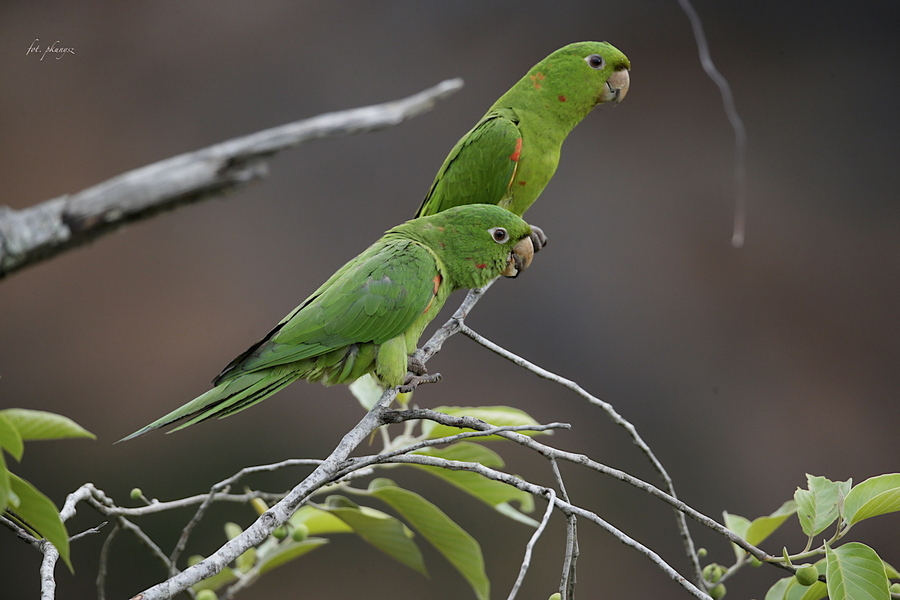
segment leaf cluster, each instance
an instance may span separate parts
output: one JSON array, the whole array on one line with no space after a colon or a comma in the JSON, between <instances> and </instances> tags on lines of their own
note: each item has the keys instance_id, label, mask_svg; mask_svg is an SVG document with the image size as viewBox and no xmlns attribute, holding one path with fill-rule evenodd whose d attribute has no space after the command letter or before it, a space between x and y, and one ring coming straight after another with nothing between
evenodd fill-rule
<instances>
[{"instance_id":1,"label":"leaf cluster","mask_svg":"<svg viewBox=\"0 0 900 600\"><path fill-rule=\"evenodd\" d=\"M807 539L805 549L792 555L785 548L780 556L769 561L794 572L793 576L780 579L768 591L764 600L817 600L827 597L833 600L888 600L891 596L891 579L900 579L897 571L879 557L875 550L863 543L852 541L838 545L848 534L854 525L864 520L900 510L900 473L875 476L853 487L852 480L832 481L824 477L807 475L807 489L796 489L792 499L771 514L752 520L724 512L724 522L729 529L754 546L762 542L792 515L796 514L801 528ZM732 543L737 561L729 570L712 563L703 570L711 589L718 585L747 562L758 566L761 562L749 556L745 550ZM835 533L815 547L815 538L832 527ZM818 556L823 557L814 563L794 564Z\"/></svg>"},{"instance_id":2,"label":"leaf cluster","mask_svg":"<svg viewBox=\"0 0 900 600\"><path fill-rule=\"evenodd\" d=\"M0 495L0 508L6 517L27 534L37 539L44 538L54 546L71 570L68 534L59 512L54 503L33 485L8 470L3 450L19 462L23 458L25 441L46 440L69 438L96 438L92 434L67 417L44 411L11 408L0 410Z\"/></svg>"}]
</instances>

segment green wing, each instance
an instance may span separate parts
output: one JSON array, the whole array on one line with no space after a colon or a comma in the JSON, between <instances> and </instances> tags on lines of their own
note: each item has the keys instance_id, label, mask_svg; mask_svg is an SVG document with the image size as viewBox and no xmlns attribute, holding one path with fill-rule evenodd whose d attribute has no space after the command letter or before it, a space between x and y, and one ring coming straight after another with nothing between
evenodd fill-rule
<instances>
[{"instance_id":1,"label":"green wing","mask_svg":"<svg viewBox=\"0 0 900 600\"><path fill-rule=\"evenodd\" d=\"M409 328L430 303L434 295L433 278L439 274L436 261L431 252L418 243L405 239L387 239L383 238L336 273L311 296L287 316L262 340L232 361L212 383L217 384L253 372L315 356L352 344L369 342L380 344L399 335Z\"/></svg>"},{"instance_id":2,"label":"green wing","mask_svg":"<svg viewBox=\"0 0 900 600\"><path fill-rule=\"evenodd\" d=\"M430 190L416 214L416 217L432 215L452 207L467 204L498 204L506 197L517 166L522 137L518 125L518 119L512 111L507 110L502 112L492 112L487 115L454 146L439 171Z\"/></svg>"}]
</instances>

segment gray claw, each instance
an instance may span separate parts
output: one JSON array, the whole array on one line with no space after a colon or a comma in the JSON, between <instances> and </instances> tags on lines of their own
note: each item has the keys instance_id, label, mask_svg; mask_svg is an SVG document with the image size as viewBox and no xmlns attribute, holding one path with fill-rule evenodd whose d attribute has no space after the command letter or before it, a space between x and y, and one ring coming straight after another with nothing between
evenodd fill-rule
<instances>
[{"instance_id":1,"label":"gray claw","mask_svg":"<svg viewBox=\"0 0 900 600\"><path fill-rule=\"evenodd\" d=\"M546 235L539 227L533 225L531 226L532 232L530 236L534 247L534 252L537 252L547 245L548 239Z\"/></svg>"}]
</instances>

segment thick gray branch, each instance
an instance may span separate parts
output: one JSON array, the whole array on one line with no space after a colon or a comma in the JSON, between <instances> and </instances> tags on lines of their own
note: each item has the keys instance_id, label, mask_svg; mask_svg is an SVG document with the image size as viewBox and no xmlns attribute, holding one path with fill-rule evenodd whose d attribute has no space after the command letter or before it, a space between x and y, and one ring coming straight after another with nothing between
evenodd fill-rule
<instances>
[{"instance_id":1,"label":"thick gray branch","mask_svg":"<svg viewBox=\"0 0 900 600\"><path fill-rule=\"evenodd\" d=\"M22 210L0 206L0 278L35 263L92 240L127 223L238 188L268 175L266 159L278 152L310 140L369 131L393 126L431 109L438 99L445 98L462 87L461 79L451 79L407 98L381 104L325 114L233 139L196 151L180 155L127 172L75 194L62 196Z\"/></svg>"}]
</instances>

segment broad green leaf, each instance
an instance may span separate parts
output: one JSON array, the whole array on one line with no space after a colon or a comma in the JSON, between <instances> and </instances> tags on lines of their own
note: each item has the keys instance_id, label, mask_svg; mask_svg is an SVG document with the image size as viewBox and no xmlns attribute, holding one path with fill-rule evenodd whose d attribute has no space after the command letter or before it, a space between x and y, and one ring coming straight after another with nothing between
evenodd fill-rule
<instances>
[{"instance_id":1,"label":"broad green leaf","mask_svg":"<svg viewBox=\"0 0 900 600\"><path fill-rule=\"evenodd\" d=\"M286 563L328 543L329 540L322 538L306 538L304 541L296 542L291 540L283 542L276 547L277 549L260 560L259 569L259 573L262 574L276 567Z\"/></svg>"},{"instance_id":2,"label":"broad green leaf","mask_svg":"<svg viewBox=\"0 0 900 600\"><path fill-rule=\"evenodd\" d=\"M501 456L496 452L482 445L465 441L461 441L442 448L430 447L423 448L415 452L432 456L436 456L450 460L466 462L476 462L491 468L502 468L505 464Z\"/></svg>"},{"instance_id":3,"label":"broad green leaf","mask_svg":"<svg viewBox=\"0 0 900 600\"><path fill-rule=\"evenodd\" d=\"M801 585L792 577L795 583L793 587L789 590L785 600L820 600L828 596L827 585L819 580L811 586L806 587Z\"/></svg>"},{"instance_id":4,"label":"broad green leaf","mask_svg":"<svg viewBox=\"0 0 900 600\"><path fill-rule=\"evenodd\" d=\"M834 549L826 546L826 557L827 565L826 572L828 593L831 600L890 600L889 588L890 584L886 575L883 563L874 550L864 544L856 542L850 542Z\"/></svg>"},{"instance_id":5,"label":"broad green leaf","mask_svg":"<svg viewBox=\"0 0 900 600\"><path fill-rule=\"evenodd\" d=\"M46 496L26 481L9 472L11 490L19 497L19 503L15 513L24 520L28 526L55 546L60 555L71 571L72 567L70 560L68 535L64 524L54 503Z\"/></svg>"},{"instance_id":6,"label":"broad green leaf","mask_svg":"<svg viewBox=\"0 0 900 600\"><path fill-rule=\"evenodd\" d=\"M422 554L418 547L412 540L412 532L399 520L385 513L366 507L328 507L323 508L349 525L360 537L373 546L405 565L427 576Z\"/></svg>"},{"instance_id":7,"label":"broad green leaf","mask_svg":"<svg viewBox=\"0 0 900 600\"><path fill-rule=\"evenodd\" d=\"M383 394L384 390L377 382L375 378L369 375L364 375L353 382L348 386L350 391L364 409L367 411L371 410Z\"/></svg>"},{"instance_id":8,"label":"broad green leaf","mask_svg":"<svg viewBox=\"0 0 900 600\"><path fill-rule=\"evenodd\" d=\"M318 508L308 505L304 505L294 513L290 519L290 523L294 525L303 524L308 528L309 535L322 535L336 533L352 533L352 528L343 521L331 514Z\"/></svg>"},{"instance_id":9,"label":"broad green leaf","mask_svg":"<svg viewBox=\"0 0 900 600\"><path fill-rule=\"evenodd\" d=\"M780 527L783 522L791 515L797 511L797 504L793 501L787 501L774 512L767 516L759 517L755 519L751 522L744 538L746 541L755 546L759 544Z\"/></svg>"},{"instance_id":10,"label":"broad green leaf","mask_svg":"<svg viewBox=\"0 0 900 600\"><path fill-rule=\"evenodd\" d=\"M18 429L13 422L4 413L7 411L0 411L0 450L4 449L12 455L17 461L21 460L24 449L22 437Z\"/></svg>"},{"instance_id":11,"label":"broad green leaf","mask_svg":"<svg viewBox=\"0 0 900 600\"><path fill-rule=\"evenodd\" d=\"M763 600L784 600L787 591L792 581L795 582L795 578L791 576L780 579L770 587Z\"/></svg>"},{"instance_id":12,"label":"broad green leaf","mask_svg":"<svg viewBox=\"0 0 900 600\"><path fill-rule=\"evenodd\" d=\"M0 411L4 415L14 424L24 441L67 438L85 438L96 439L95 435L89 432L67 417L50 412L15 408Z\"/></svg>"},{"instance_id":13,"label":"broad green leaf","mask_svg":"<svg viewBox=\"0 0 900 600\"><path fill-rule=\"evenodd\" d=\"M515 509L508 503L517 502L522 512L531 512L534 508L534 500L532 495L505 483L486 478L472 471L452 470L422 465L410 465L428 472L459 488L500 511L507 516L536 527L538 523ZM462 462L476 462L489 467L503 467L503 462L500 456L484 446L468 442L460 442L441 449L435 448L423 448L416 453Z\"/></svg>"},{"instance_id":14,"label":"broad green leaf","mask_svg":"<svg viewBox=\"0 0 900 600\"><path fill-rule=\"evenodd\" d=\"M501 406L488 406L486 407L438 407L432 410L454 416L463 416L476 418L495 426L513 426L538 425L536 421L525 412L511 407ZM432 421L423 421L422 428L425 439L435 439L455 435L465 431L473 431L469 429L456 428L438 424ZM478 441L495 441L505 439L499 436L478 437ZM521 432L526 435L534 435L534 432Z\"/></svg>"},{"instance_id":15,"label":"broad green leaf","mask_svg":"<svg viewBox=\"0 0 900 600\"><path fill-rule=\"evenodd\" d=\"M374 479L369 486L368 493L387 503L399 513L441 553L463 576L473 589L479 600L489 600L490 583L485 572L481 549L477 541L473 538L436 506L419 495L396 486L392 481L385 479Z\"/></svg>"},{"instance_id":16,"label":"broad green leaf","mask_svg":"<svg viewBox=\"0 0 900 600\"><path fill-rule=\"evenodd\" d=\"M0 451L0 515L8 507L15 508L19 503L18 499L12 491L10 479L10 473L7 468L5 458L2 451Z\"/></svg>"},{"instance_id":17,"label":"broad green leaf","mask_svg":"<svg viewBox=\"0 0 900 600\"><path fill-rule=\"evenodd\" d=\"M824 477L817 477L807 474L809 490L796 489L794 496L797 506L798 518L804 533L811 537L823 531L837 519L841 503L849 493L852 480L841 482L833 482Z\"/></svg>"},{"instance_id":18,"label":"broad green leaf","mask_svg":"<svg viewBox=\"0 0 900 600\"><path fill-rule=\"evenodd\" d=\"M865 480L853 488L846 496L843 513L845 521L848 525L852 525L862 520L883 514L900 511L900 473L882 475Z\"/></svg>"},{"instance_id":19,"label":"broad green leaf","mask_svg":"<svg viewBox=\"0 0 900 600\"><path fill-rule=\"evenodd\" d=\"M746 539L747 532L750 526L751 522L744 517L723 511L723 517L725 526L731 531L740 537ZM733 543L731 544L737 560L740 560L746 553L746 551Z\"/></svg>"}]
</instances>

